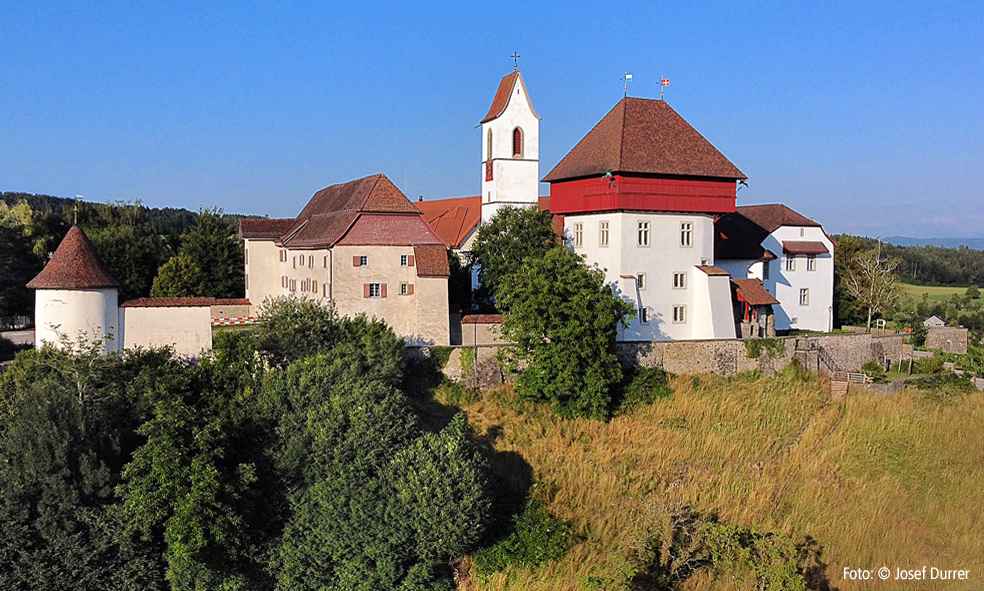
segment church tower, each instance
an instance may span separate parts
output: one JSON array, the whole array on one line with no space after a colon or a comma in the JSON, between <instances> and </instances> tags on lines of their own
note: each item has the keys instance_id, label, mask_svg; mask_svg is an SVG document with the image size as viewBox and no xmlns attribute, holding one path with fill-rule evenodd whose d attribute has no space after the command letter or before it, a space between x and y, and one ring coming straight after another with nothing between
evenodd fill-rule
<instances>
[{"instance_id":1,"label":"church tower","mask_svg":"<svg viewBox=\"0 0 984 591\"><path fill-rule=\"evenodd\" d=\"M520 71L516 70L501 80L498 90L488 113L482 121L482 172L481 219L487 222L501 206L524 207L538 203L539 172L538 163L539 116L534 109Z\"/></svg>"}]
</instances>

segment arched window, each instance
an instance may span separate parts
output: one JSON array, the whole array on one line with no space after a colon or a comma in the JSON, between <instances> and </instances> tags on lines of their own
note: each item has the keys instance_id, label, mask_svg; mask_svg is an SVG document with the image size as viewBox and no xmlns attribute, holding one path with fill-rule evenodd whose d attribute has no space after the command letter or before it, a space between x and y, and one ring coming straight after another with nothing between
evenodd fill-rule
<instances>
[{"instance_id":1,"label":"arched window","mask_svg":"<svg viewBox=\"0 0 984 591\"><path fill-rule=\"evenodd\" d=\"M490 128L487 135L487 156L486 160L491 162L492 158L492 131Z\"/></svg>"},{"instance_id":2,"label":"arched window","mask_svg":"<svg viewBox=\"0 0 984 591\"><path fill-rule=\"evenodd\" d=\"M518 127L513 130L513 156L523 156L523 143L522 130Z\"/></svg>"}]
</instances>

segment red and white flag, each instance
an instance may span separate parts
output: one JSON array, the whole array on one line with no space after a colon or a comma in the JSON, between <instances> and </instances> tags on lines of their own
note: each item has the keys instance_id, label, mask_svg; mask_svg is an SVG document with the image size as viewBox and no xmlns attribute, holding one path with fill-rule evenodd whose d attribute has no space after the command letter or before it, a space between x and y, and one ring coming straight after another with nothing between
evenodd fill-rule
<instances>
[{"instance_id":1,"label":"red and white flag","mask_svg":"<svg viewBox=\"0 0 984 591\"><path fill-rule=\"evenodd\" d=\"M661 84L663 87L669 86L669 79L663 78Z\"/></svg>"}]
</instances>

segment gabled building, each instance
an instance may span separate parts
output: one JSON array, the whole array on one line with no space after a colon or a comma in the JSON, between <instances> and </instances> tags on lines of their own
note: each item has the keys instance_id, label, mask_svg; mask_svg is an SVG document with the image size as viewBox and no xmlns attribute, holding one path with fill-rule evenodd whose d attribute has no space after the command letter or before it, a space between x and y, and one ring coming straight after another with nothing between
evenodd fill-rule
<instances>
[{"instance_id":1,"label":"gabled building","mask_svg":"<svg viewBox=\"0 0 984 591\"><path fill-rule=\"evenodd\" d=\"M411 344L432 345L449 345L448 280L450 273L444 242L431 228L415 205L381 173L342 184L330 186L316 193L296 218L284 220L242 220L240 232L245 244L247 298L255 305L272 296L291 295L313 299L335 307L339 314L353 316L361 313L384 320Z\"/></svg>"},{"instance_id":2,"label":"gabled building","mask_svg":"<svg viewBox=\"0 0 984 591\"><path fill-rule=\"evenodd\" d=\"M736 336L729 274L714 265L714 219L735 211L736 183L747 177L665 102L627 97L618 103L543 180L550 183L550 212L563 217L565 236L571 248L606 271L606 280L614 285L617 293L637 306L637 316L618 338L628 341L729 338Z\"/></svg>"},{"instance_id":3,"label":"gabled building","mask_svg":"<svg viewBox=\"0 0 984 591\"><path fill-rule=\"evenodd\" d=\"M762 281L765 289L780 302L774 306L776 330L785 331L792 329L811 330L827 332L833 329L834 243L827 235L820 224L781 204L739 206L735 212L721 216L715 224L715 254L718 266L726 270L736 279L754 278Z\"/></svg>"}]
</instances>

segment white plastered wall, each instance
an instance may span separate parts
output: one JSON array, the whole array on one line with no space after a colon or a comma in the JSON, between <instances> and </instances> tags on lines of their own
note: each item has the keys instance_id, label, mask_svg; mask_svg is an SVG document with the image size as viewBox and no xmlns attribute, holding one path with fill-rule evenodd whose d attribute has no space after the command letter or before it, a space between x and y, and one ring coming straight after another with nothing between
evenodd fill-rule
<instances>
[{"instance_id":1,"label":"white plastered wall","mask_svg":"<svg viewBox=\"0 0 984 591\"><path fill-rule=\"evenodd\" d=\"M212 344L211 325L211 313L209 305L194 307L133 307L121 308L125 334L124 347L130 349L139 347L148 348L164 346L172 346L176 354L182 356L198 357L203 350L211 349Z\"/></svg>"},{"instance_id":2,"label":"white plastered wall","mask_svg":"<svg viewBox=\"0 0 984 591\"><path fill-rule=\"evenodd\" d=\"M730 276L724 275L708 275L704 271L694 268L694 283L693 330L691 339L723 339L736 337L730 281Z\"/></svg>"},{"instance_id":3,"label":"white plastered wall","mask_svg":"<svg viewBox=\"0 0 984 591\"><path fill-rule=\"evenodd\" d=\"M119 351L122 338L119 328L118 293L115 289L72 290L36 289L36 334L35 339L36 347L40 348L46 343L56 346L60 346L64 336L73 345L81 338L90 343L98 341L103 342L107 352Z\"/></svg>"},{"instance_id":4,"label":"white plastered wall","mask_svg":"<svg viewBox=\"0 0 984 591\"><path fill-rule=\"evenodd\" d=\"M695 306L694 281L697 265L713 263L713 215L694 213L611 212L565 216L565 233L568 244L579 254L584 255L588 264L596 264L605 271L605 281L614 285L617 294L629 301L638 309L644 306L651 310L649 324L642 324L638 315L625 330L620 329L619 341L644 341L707 338L695 336ZM650 246L639 246L637 235L639 221L650 221ZM691 246L681 246L681 225L684 221L692 224ZM608 221L609 239L607 248L600 245L600 224ZM684 322L673 322L673 306L686 306ZM582 246L574 246L574 226L582 223ZM686 287L674 288L674 273L684 273ZM646 275L644 289L636 289L636 278L640 272ZM731 314L729 293L727 314Z\"/></svg>"},{"instance_id":5,"label":"white plastered wall","mask_svg":"<svg viewBox=\"0 0 984 591\"><path fill-rule=\"evenodd\" d=\"M770 262L769 279L765 280L765 288L779 300L780 305L774 307L777 330L800 329L828 332L833 329L833 294L834 272L833 258L834 244L820 227L782 226L775 231L762 242L763 247L778 255L778 259ZM796 255L794 271L786 271L786 257L781 247L783 241L820 241L827 247L828 253L816 255L816 271L807 271L807 255ZM800 289L809 289L809 304L800 305Z\"/></svg>"},{"instance_id":6,"label":"white plastered wall","mask_svg":"<svg viewBox=\"0 0 984 591\"><path fill-rule=\"evenodd\" d=\"M244 239L245 255L245 272L247 279L245 292L246 296L254 306L259 306L266 298L284 295L285 291L282 286L281 279L285 267L280 258L281 248L277 247L273 240L262 240Z\"/></svg>"}]
</instances>

